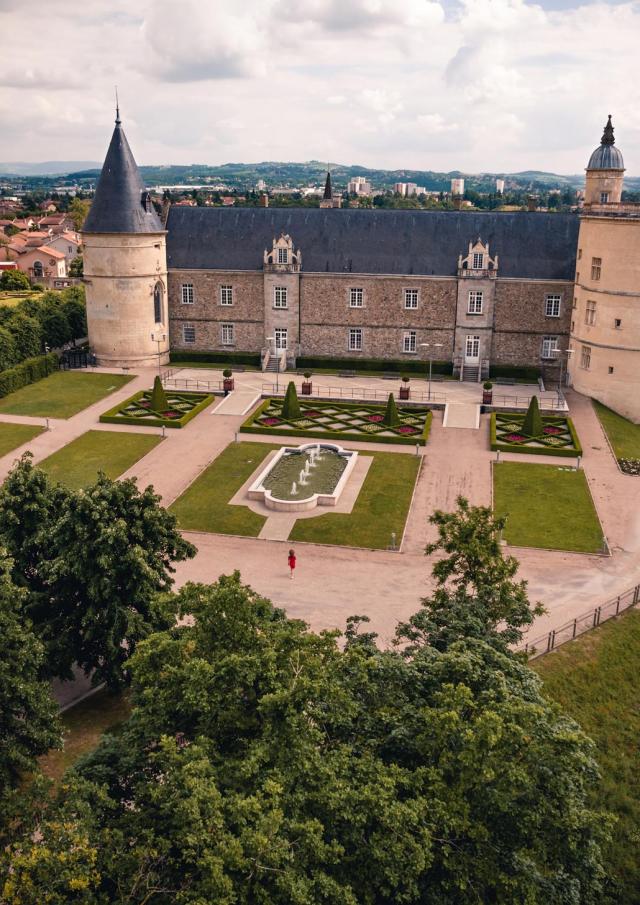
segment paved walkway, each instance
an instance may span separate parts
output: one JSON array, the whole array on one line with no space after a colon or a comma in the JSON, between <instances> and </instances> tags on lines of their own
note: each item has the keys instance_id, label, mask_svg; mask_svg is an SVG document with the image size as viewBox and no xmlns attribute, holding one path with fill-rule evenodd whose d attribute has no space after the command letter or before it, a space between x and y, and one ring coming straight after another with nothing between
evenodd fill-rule
<instances>
[{"instance_id":1,"label":"paved walkway","mask_svg":"<svg viewBox=\"0 0 640 905\"><path fill-rule=\"evenodd\" d=\"M472 403L447 403L445 408L443 425L445 428L478 429L480 424L480 405Z\"/></svg>"},{"instance_id":2,"label":"paved walkway","mask_svg":"<svg viewBox=\"0 0 640 905\"><path fill-rule=\"evenodd\" d=\"M219 415L244 415L258 402L261 397L259 392L252 388L234 390L213 409L212 414Z\"/></svg>"},{"instance_id":3,"label":"paved walkway","mask_svg":"<svg viewBox=\"0 0 640 905\"><path fill-rule=\"evenodd\" d=\"M240 569L245 580L293 615L306 619L314 628L343 627L348 614L366 612L384 642L392 636L396 622L414 612L430 586L430 562L423 556L424 545L435 535L427 519L436 508L451 510L459 494L476 504L491 504L491 462L496 456L489 451L488 416L481 416L479 430L442 429L443 411L436 411L428 445L420 451L423 462L406 528L402 553L374 552L307 544L296 545L299 558L295 581L289 581L286 556L290 543L285 540L266 540L198 534L190 535L200 550L195 560L178 565L176 576L179 585L189 580L213 581L222 573ZM518 549L513 551L521 563L521 576L528 580L532 600L541 600L550 612L538 620L531 633L536 635L582 613L640 581L640 480L619 473L589 400L569 392L571 412L584 448L583 465L613 556L601 557ZM244 415L224 412L216 402L217 417L207 417L215 409L208 409L181 430L166 431L166 439L130 469L125 476L137 476L141 485L153 484L165 504L170 504L235 437ZM23 450L31 449L37 462L89 430L162 433L159 429L98 424L98 414L137 390L151 386L155 370L143 370L123 388L68 420L50 419L50 429L0 460L0 480ZM475 406L480 402L481 386L451 382L444 385L454 401ZM257 395L262 386L262 373L234 374L239 395ZM548 457L501 454L501 459L538 462L559 462ZM375 378L357 382L389 392L394 383ZM0 421L44 424L46 419L0 415ZM380 451L379 443L348 443L349 448ZM330 377L331 385L356 388L353 380ZM198 369L200 379L218 379L218 374ZM384 450L411 451L407 446L384 446ZM251 436L251 441L272 442L272 437ZM412 384L426 389L426 381L412 380Z\"/></svg>"}]
</instances>

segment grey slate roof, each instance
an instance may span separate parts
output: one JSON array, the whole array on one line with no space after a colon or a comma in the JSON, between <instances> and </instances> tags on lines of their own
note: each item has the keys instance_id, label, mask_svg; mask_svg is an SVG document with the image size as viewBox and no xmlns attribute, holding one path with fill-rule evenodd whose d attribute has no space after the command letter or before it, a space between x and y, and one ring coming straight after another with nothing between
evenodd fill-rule
<instances>
[{"instance_id":1,"label":"grey slate roof","mask_svg":"<svg viewBox=\"0 0 640 905\"><path fill-rule=\"evenodd\" d=\"M467 255L469 242L479 236L490 243L490 254L499 256L498 277L572 280L574 276L579 220L575 214L518 213L442 212L396 210L358 210L283 208L203 208L181 206L170 209L167 225L168 268L261 271L264 250L272 248L273 239L284 233L290 235L296 248L302 251L303 272L343 272L404 275L415 274L447 276L456 274L459 254Z\"/></svg>"},{"instance_id":2,"label":"grey slate roof","mask_svg":"<svg viewBox=\"0 0 640 905\"><path fill-rule=\"evenodd\" d=\"M83 233L118 233L139 234L163 232L163 228L159 218L150 202L145 206L145 191L139 171L123 130L118 116L90 210L83 227Z\"/></svg>"}]
</instances>

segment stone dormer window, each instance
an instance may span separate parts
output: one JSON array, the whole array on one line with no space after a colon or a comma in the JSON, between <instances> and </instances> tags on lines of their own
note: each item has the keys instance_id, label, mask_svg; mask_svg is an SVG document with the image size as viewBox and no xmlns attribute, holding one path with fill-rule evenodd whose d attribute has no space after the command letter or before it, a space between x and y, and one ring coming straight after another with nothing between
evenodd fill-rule
<instances>
[{"instance_id":1,"label":"stone dormer window","mask_svg":"<svg viewBox=\"0 0 640 905\"><path fill-rule=\"evenodd\" d=\"M475 242L469 241L468 251L466 256L460 255L458 261L458 276L483 277L495 277L498 269L498 256L492 257L490 254L489 243L484 243L479 236Z\"/></svg>"},{"instance_id":2,"label":"stone dormer window","mask_svg":"<svg viewBox=\"0 0 640 905\"><path fill-rule=\"evenodd\" d=\"M294 250L293 241L291 237L283 233L278 239L274 238L271 251L264 250L264 269L267 270L285 272L298 272L301 268L302 256L300 250Z\"/></svg>"}]
</instances>

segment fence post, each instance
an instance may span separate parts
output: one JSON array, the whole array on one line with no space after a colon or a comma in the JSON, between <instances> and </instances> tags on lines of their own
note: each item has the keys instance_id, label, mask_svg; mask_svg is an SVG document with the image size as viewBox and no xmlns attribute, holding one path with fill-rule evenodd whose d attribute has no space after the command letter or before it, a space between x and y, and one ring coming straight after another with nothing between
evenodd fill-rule
<instances>
[{"instance_id":1,"label":"fence post","mask_svg":"<svg viewBox=\"0 0 640 905\"><path fill-rule=\"evenodd\" d=\"M597 607L593 612L593 617L592 626L595 627L597 626Z\"/></svg>"},{"instance_id":2,"label":"fence post","mask_svg":"<svg viewBox=\"0 0 640 905\"><path fill-rule=\"evenodd\" d=\"M640 585L636 585L634 589L633 604L637 604L640 597Z\"/></svg>"},{"instance_id":3,"label":"fence post","mask_svg":"<svg viewBox=\"0 0 640 905\"><path fill-rule=\"evenodd\" d=\"M616 617L619 613L620 603L620 596L617 597L616 608Z\"/></svg>"},{"instance_id":4,"label":"fence post","mask_svg":"<svg viewBox=\"0 0 640 905\"><path fill-rule=\"evenodd\" d=\"M573 628L572 638L575 639L577 630L577 619L574 619Z\"/></svg>"}]
</instances>

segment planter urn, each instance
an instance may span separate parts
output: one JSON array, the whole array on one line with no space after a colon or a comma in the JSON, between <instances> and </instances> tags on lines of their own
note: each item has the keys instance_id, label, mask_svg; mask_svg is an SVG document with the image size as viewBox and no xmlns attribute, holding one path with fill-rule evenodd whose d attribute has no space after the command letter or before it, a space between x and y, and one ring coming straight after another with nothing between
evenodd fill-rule
<instances>
[{"instance_id":1,"label":"planter urn","mask_svg":"<svg viewBox=\"0 0 640 905\"><path fill-rule=\"evenodd\" d=\"M400 388L399 398L402 400L408 400L410 397L410 387L407 385L401 385Z\"/></svg>"},{"instance_id":2,"label":"planter urn","mask_svg":"<svg viewBox=\"0 0 640 905\"><path fill-rule=\"evenodd\" d=\"M491 405L492 403L492 390L483 390L483 404L486 405Z\"/></svg>"},{"instance_id":3,"label":"planter urn","mask_svg":"<svg viewBox=\"0 0 640 905\"><path fill-rule=\"evenodd\" d=\"M301 391L302 395L311 395L312 391L312 381L303 381L301 385Z\"/></svg>"},{"instance_id":4,"label":"planter urn","mask_svg":"<svg viewBox=\"0 0 640 905\"><path fill-rule=\"evenodd\" d=\"M223 389L225 393L230 392L234 390L234 380L231 376L231 378L224 378L223 383Z\"/></svg>"}]
</instances>

